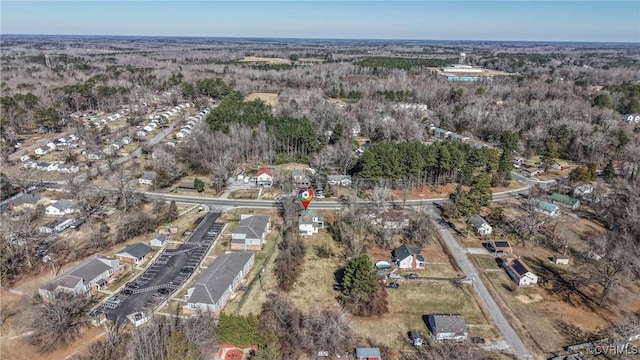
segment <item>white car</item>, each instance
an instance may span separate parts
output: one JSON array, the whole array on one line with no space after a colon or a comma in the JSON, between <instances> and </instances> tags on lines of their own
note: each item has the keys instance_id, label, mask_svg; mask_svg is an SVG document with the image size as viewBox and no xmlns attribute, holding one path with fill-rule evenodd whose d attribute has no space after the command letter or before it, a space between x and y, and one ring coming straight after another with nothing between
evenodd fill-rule
<instances>
[{"instance_id":1,"label":"white car","mask_svg":"<svg viewBox=\"0 0 640 360\"><path fill-rule=\"evenodd\" d=\"M388 278L393 279L400 279L403 277L399 275L394 273L390 273L388 276Z\"/></svg>"}]
</instances>

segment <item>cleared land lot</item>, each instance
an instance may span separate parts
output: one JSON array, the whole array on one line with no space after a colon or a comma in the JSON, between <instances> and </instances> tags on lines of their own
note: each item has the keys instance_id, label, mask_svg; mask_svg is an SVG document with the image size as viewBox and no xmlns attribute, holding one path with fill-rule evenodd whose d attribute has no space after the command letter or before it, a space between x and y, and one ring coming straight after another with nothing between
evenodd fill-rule
<instances>
[{"instance_id":1,"label":"cleared land lot","mask_svg":"<svg viewBox=\"0 0 640 360\"><path fill-rule=\"evenodd\" d=\"M278 64L291 64L291 61L287 59L279 58L260 57L252 56L247 56L242 59L243 60L238 60L241 62L245 62L249 63L253 62L257 63Z\"/></svg>"},{"instance_id":2,"label":"cleared land lot","mask_svg":"<svg viewBox=\"0 0 640 360\"><path fill-rule=\"evenodd\" d=\"M245 100L248 101L253 101L257 99L258 99L262 101L267 105L272 107L277 105L278 103L278 94L272 93L252 93L247 96Z\"/></svg>"}]
</instances>

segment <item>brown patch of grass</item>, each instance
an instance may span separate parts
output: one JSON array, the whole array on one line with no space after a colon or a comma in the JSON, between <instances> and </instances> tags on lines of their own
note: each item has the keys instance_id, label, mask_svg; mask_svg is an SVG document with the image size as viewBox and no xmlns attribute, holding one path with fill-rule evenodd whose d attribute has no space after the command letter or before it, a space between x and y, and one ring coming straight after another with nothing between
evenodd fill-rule
<instances>
[{"instance_id":1,"label":"brown patch of grass","mask_svg":"<svg viewBox=\"0 0 640 360\"><path fill-rule=\"evenodd\" d=\"M230 199L257 199L258 193L259 193L259 189L240 189L242 190L237 190L230 193L229 196Z\"/></svg>"},{"instance_id":2,"label":"brown patch of grass","mask_svg":"<svg viewBox=\"0 0 640 360\"><path fill-rule=\"evenodd\" d=\"M277 105L278 103L278 94L274 93L263 93L255 92L257 93L252 93L248 95L245 99L245 101L253 101L257 99L259 99L265 103L267 105L272 106L272 107Z\"/></svg>"},{"instance_id":3,"label":"brown patch of grass","mask_svg":"<svg viewBox=\"0 0 640 360\"><path fill-rule=\"evenodd\" d=\"M260 57L252 56L247 56L240 60L238 61L241 62L255 62L259 63L276 64L291 64L291 61L287 59L279 58Z\"/></svg>"}]
</instances>

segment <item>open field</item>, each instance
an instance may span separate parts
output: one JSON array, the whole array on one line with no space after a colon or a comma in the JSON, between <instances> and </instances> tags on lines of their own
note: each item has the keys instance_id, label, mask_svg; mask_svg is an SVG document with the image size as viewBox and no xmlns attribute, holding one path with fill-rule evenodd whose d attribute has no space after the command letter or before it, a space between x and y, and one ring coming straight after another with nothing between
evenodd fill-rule
<instances>
[{"instance_id":1,"label":"open field","mask_svg":"<svg viewBox=\"0 0 640 360\"><path fill-rule=\"evenodd\" d=\"M281 58L262 57L250 56L246 56L241 60L239 60L239 62L250 63L257 63L278 64L291 64L291 61L287 59Z\"/></svg>"},{"instance_id":2,"label":"open field","mask_svg":"<svg viewBox=\"0 0 640 360\"><path fill-rule=\"evenodd\" d=\"M248 101L253 101L257 99L261 100L262 101L267 105L272 107L277 105L278 103L278 94L272 93L261 93L255 92L257 93L252 93L247 96L245 100Z\"/></svg>"},{"instance_id":3,"label":"open field","mask_svg":"<svg viewBox=\"0 0 640 360\"><path fill-rule=\"evenodd\" d=\"M449 282L435 282L425 283L408 281L402 281L399 289L388 289L389 313L379 318L353 318L353 326L356 334L365 337L370 337L379 342L397 349L406 346L405 342L406 332L412 329L419 329L425 334L429 333L422 316L432 313L458 313L463 315L468 326L469 336L480 336L489 340L497 338L497 333L485 317L482 311L476 302L471 290L467 285L458 287Z\"/></svg>"}]
</instances>

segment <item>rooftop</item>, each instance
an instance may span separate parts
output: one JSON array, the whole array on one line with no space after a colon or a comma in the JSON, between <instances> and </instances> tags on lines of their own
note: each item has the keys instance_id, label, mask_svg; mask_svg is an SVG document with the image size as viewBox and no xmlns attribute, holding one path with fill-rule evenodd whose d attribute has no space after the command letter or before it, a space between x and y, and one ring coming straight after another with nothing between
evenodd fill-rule
<instances>
[{"instance_id":1,"label":"rooftop","mask_svg":"<svg viewBox=\"0 0 640 360\"><path fill-rule=\"evenodd\" d=\"M225 254L218 257L208 267L205 271L196 281L193 287L193 291L188 301L190 303L216 304L231 285L233 281L246 264L253 258L254 254L249 252L238 252Z\"/></svg>"}]
</instances>

